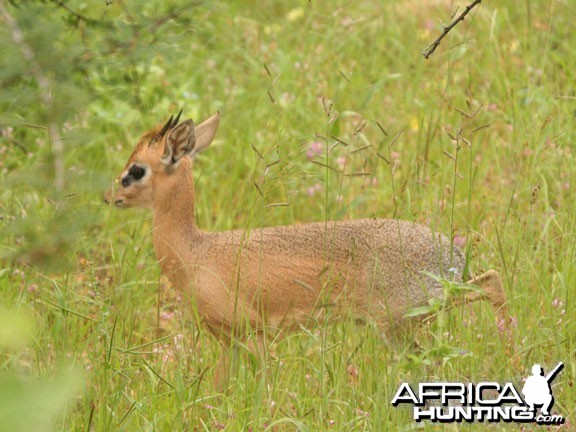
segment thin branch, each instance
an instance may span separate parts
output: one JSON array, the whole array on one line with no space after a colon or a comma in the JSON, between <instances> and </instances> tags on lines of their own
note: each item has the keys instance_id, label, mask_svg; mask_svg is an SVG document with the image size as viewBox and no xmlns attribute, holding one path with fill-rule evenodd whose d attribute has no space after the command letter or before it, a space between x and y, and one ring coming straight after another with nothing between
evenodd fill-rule
<instances>
[{"instance_id":1,"label":"thin branch","mask_svg":"<svg viewBox=\"0 0 576 432\"><path fill-rule=\"evenodd\" d=\"M448 26L444 28L442 34L430 45L422 52L423 56L427 59L433 54L436 49L440 44L442 40L460 21L463 21L466 16L476 5L480 4L482 0L475 0L470 4L469 4L459 16Z\"/></svg>"},{"instance_id":2,"label":"thin branch","mask_svg":"<svg viewBox=\"0 0 576 432\"><path fill-rule=\"evenodd\" d=\"M54 158L55 189L61 196L65 185L63 155L63 143L58 126L53 119L53 99L51 86L51 82L44 74L40 65L36 60L36 56L30 45L25 41L24 35L17 22L8 11L4 2L0 1L0 18L5 22L15 44L20 50L24 58L28 63L31 74L37 82L40 98L45 108L48 115L48 134L52 147Z\"/></svg>"},{"instance_id":3,"label":"thin branch","mask_svg":"<svg viewBox=\"0 0 576 432\"><path fill-rule=\"evenodd\" d=\"M56 4L58 7L64 10L69 14L74 17L74 18L77 22L79 21L83 21L87 23L88 24L99 25L103 24L100 21L87 17L77 12L61 1L59 0L52 0L52 3Z\"/></svg>"},{"instance_id":4,"label":"thin branch","mask_svg":"<svg viewBox=\"0 0 576 432\"><path fill-rule=\"evenodd\" d=\"M149 32L153 33L159 28L168 22L177 18L185 11L190 8L198 6L202 3L198 1L192 1L170 12L164 16L155 21L149 28Z\"/></svg>"},{"instance_id":5,"label":"thin branch","mask_svg":"<svg viewBox=\"0 0 576 432\"><path fill-rule=\"evenodd\" d=\"M12 138L5 137L6 140L10 143L16 148L23 152L24 154L28 154L28 152L27 148L18 141Z\"/></svg>"}]
</instances>

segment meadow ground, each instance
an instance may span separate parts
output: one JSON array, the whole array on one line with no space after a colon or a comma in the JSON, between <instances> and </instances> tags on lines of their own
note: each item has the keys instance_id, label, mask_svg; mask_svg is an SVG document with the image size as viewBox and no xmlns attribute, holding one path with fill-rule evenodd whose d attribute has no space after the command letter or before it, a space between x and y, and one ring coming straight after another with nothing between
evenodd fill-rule
<instances>
[{"instance_id":1,"label":"meadow ground","mask_svg":"<svg viewBox=\"0 0 576 432\"><path fill-rule=\"evenodd\" d=\"M576 114L575 4L568 0L485 1L451 32L428 61L420 54L452 16L448 1L337 1L315 2L205 2L181 8L179 2L67 1L68 8L35 4L43 14L25 14L27 5L8 6L34 47L50 41L50 53L36 52L54 82L70 63L83 73L63 81L54 97L64 145L61 153L50 147L34 82L9 81L10 67L26 67L14 43L3 54L1 135L0 386L0 430L302 430L540 430L539 426L507 424L443 425L413 422L411 409L390 405L399 383L492 381L521 383L536 362L548 371L562 360L567 365L554 382L555 409L568 420L562 430L576 429L576 234L576 167L574 118ZM199 121L219 109L223 116L215 142L195 163L197 224L210 231L370 217L394 217L429 224L465 249L471 274L492 268L500 271L508 297L514 344L504 343L493 313L485 302L445 312L415 332L416 344L388 347L374 327L346 323L304 330L276 342L266 370L240 345L224 348L190 318L178 295L161 276L151 246L151 215L146 211L122 211L102 205L101 195L123 167L140 134L179 110ZM225 392L214 385L214 366L223 348L235 352L229 372L230 386ZM61 194L52 186L58 157L64 163L66 187ZM110 39L123 37L122 30L136 36L103 53L98 50ZM73 23L67 31L43 27L68 20ZM140 17L150 17L149 27L129 27ZM89 21L114 22L116 33Z\"/></svg>"}]
</instances>

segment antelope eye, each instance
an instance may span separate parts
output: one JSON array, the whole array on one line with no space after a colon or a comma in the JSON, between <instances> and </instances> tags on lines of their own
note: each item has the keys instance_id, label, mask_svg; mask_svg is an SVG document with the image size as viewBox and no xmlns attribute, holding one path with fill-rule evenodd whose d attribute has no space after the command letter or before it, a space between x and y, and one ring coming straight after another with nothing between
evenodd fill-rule
<instances>
[{"instance_id":1,"label":"antelope eye","mask_svg":"<svg viewBox=\"0 0 576 432\"><path fill-rule=\"evenodd\" d=\"M145 168L142 167L137 165L132 165L129 170L128 175L130 176L135 180L140 180L145 174Z\"/></svg>"},{"instance_id":2,"label":"antelope eye","mask_svg":"<svg viewBox=\"0 0 576 432\"><path fill-rule=\"evenodd\" d=\"M134 182L142 179L146 173L146 168L138 165L132 165L129 169L127 175L122 178L121 183L123 187L127 187Z\"/></svg>"}]
</instances>

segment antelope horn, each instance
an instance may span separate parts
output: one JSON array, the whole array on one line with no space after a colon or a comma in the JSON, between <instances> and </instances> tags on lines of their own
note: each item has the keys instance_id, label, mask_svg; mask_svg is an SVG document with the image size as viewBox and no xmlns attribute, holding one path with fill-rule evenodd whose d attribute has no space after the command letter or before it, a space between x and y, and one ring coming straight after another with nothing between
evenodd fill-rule
<instances>
[{"instance_id":1,"label":"antelope horn","mask_svg":"<svg viewBox=\"0 0 576 432\"><path fill-rule=\"evenodd\" d=\"M160 138L164 136L168 130L172 128L172 124L173 116L171 115L169 119L165 125L163 127L158 134L158 135Z\"/></svg>"},{"instance_id":2,"label":"antelope horn","mask_svg":"<svg viewBox=\"0 0 576 432\"><path fill-rule=\"evenodd\" d=\"M183 109L182 108L173 122L171 126L171 128L175 127L178 123L180 119L181 115L183 111Z\"/></svg>"}]
</instances>

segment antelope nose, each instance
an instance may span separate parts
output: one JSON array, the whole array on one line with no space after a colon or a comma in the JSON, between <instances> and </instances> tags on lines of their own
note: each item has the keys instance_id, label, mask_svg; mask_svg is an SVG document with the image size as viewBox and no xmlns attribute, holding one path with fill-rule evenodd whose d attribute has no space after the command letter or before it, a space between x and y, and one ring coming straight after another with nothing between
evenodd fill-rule
<instances>
[{"instance_id":1,"label":"antelope nose","mask_svg":"<svg viewBox=\"0 0 576 432\"><path fill-rule=\"evenodd\" d=\"M110 204L112 203L112 199L110 194L109 193L105 193L103 196L103 200L105 204ZM116 207L123 207L124 203L125 202L121 199L115 199L113 202Z\"/></svg>"},{"instance_id":2,"label":"antelope nose","mask_svg":"<svg viewBox=\"0 0 576 432\"><path fill-rule=\"evenodd\" d=\"M103 201L107 204L111 204L112 203L114 198L114 194L112 189L109 189L105 191L102 197Z\"/></svg>"}]
</instances>

